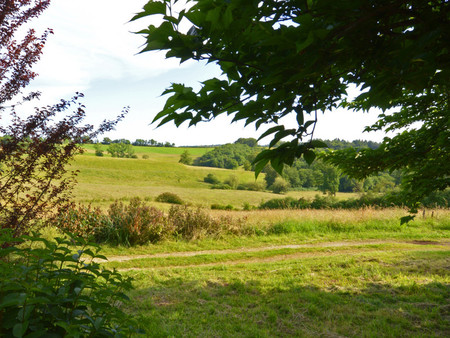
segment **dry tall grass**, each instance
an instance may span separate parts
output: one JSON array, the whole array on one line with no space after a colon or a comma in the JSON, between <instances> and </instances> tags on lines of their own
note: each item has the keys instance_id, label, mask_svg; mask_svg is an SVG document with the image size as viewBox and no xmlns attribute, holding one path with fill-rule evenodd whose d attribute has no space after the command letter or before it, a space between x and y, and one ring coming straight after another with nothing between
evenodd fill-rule
<instances>
[{"instance_id":1,"label":"dry tall grass","mask_svg":"<svg viewBox=\"0 0 450 338\"><path fill-rule=\"evenodd\" d=\"M217 216L232 215L246 218L249 225L257 225L260 227L268 226L278 222L295 221L322 222L334 222L343 224L354 223L361 223L374 220L383 221L391 221L394 219L399 219L408 214L407 209L397 208L387 208L383 209L369 207L357 210L320 210L314 209L292 210L268 210L234 211L210 210L211 214ZM428 219L432 218L438 220L450 220L450 209L426 209L424 214L422 209L417 216L417 219Z\"/></svg>"}]
</instances>

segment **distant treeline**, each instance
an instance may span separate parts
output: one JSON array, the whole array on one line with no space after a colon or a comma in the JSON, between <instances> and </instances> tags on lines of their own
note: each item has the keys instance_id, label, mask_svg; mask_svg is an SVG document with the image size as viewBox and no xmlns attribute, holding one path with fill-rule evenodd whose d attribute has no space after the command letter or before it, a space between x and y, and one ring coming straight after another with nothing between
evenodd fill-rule
<instances>
[{"instance_id":1,"label":"distant treeline","mask_svg":"<svg viewBox=\"0 0 450 338\"><path fill-rule=\"evenodd\" d=\"M134 146L142 146L163 147L175 147L175 143L165 142L159 142L153 139L148 140L140 139L136 139L133 143L129 140L125 139L117 139L111 140L110 138L106 137L101 141L101 144L107 145L114 144L130 144Z\"/></svg>"},{"instance_id":2,"label":"distant treeline","mask_svg":"<svg viewBox=\"0 0 450 338\"><path fill-rule=\"evenodd\" d=\"M280 175L269 165L263 169L267 189L277 192L284 192L290 190L306 189L311 190L318 190L333 195L337 192L365 192L370 191L381 192L388 191L401 183L401 172L384 173L358 181L340 173L338 169L331 165L325 163L318 159L311 165L307 164L305 160L302 158L295 161L292 166L284 168L282 175ZM202 156L195 159L193 164L199 166L213 167L229 169L236 169L240 166L246 170L253 170L252 163L257 154L263 149L258 145L256 139L248 138L241 138L232 144L227 144L216 147ZM380 144L375 142L369 141L356 140L351 142L336 139L334 140L322 140L327 144L330 149L360 148L377 148Z\"/></svg>"}]
</instances>

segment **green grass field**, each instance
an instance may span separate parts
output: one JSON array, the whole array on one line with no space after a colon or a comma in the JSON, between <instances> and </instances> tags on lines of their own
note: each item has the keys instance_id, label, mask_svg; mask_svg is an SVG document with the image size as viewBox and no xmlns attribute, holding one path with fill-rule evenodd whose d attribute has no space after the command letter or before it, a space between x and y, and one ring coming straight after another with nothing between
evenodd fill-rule
<instances>
[{"instance_id":1,"label":"green grass field","mask_svg":"<svg viewBox=\"0 0 450 338\"><path fill-rule=\"evenodd\" d=\"M241 183L255 182L254 173L242 170L231 170L215 168L188 166L178 163L181 153L187 149L194 157L206 153L211 148L176 148L154 147L134 147L139 159L113 158L108 155L101 157L94 156L93 145L86 145L87 152L76 157L72 169L79 170L78 183L74 192L75 201L82 203L89 203L105 207L117 199L127 200L133 197L139 197L151 201L162 192L170 192L178 194L182 199L188 203L198 206L208 207L213 204L231 205L236 208L241 208L245 202L255 206L268 199L284 197L268 192L258 192L235 190L222 190L210 189L210 185L203 182L203 178L209 173L213 173L222 181L226 180L230 175L236 175ZM288 192L288 196L312 198L320 192L312 191L293 192ZM336 197L341 198L355 197L352 193L341 193ZM141 159L144 154L149 155L149 159ZM263 174L261 174L257 181L263 181ZM154 203L160 207L166 206Z\"/></svg>"},{"instance_id":2,"label":"green grass field","mask_svg":"<svg viewBox=\"0 0 450 338\"><path fill-rule=\"evenodd\" d=\"M308 210L290 216L280 211L254 211L246 214L253 223L263 218L278 224L276 233L247 236L228 236L190 241L172 241L132 248L112 247L103 248L110 261L104 264L134 278L135 290L130 294L132 301L126 310L136 316L149 337L284 337L289 336L410 337L446 337L450 331L449 313L450 279L448 268L450 261L450 213L446 210L437 210L433 218L418 219L407 226L398 224L399 210L391 209L386 212L373 210L348 212L334 215L332 211Z\"/></svg>"},{"instance_id":3,"label":"green grass field","mask_svg":"<svg viewBox=\"0 0 450 338\"><path fill-rule=\"evenodd\" d=\"M399 218L406 214L406 209L365 209L357 210L299 210L207 211L213 216L226 216L242 219L254 232L246 236L224 235L188 241L174 238L154 244L133 247L103 246L103 252L110 260L104 264L134 278L135 289L130 293L131 301L124 309L136 318L148 337L448 337L450 333L450 211L446 209L429 210L412 222L400 226ZM215 173L222 181L232 174L238 176L241 183L255 180L251 172L187 166L177 163L184 148L135 148L140 159L121 159L93 156L92 149L76 158L73 169L81 170L75 196L77 201L106 207L115 199L127 200L136 195L167 211L168 205L153 202L157 194L168 191L175 193L194 206L209 206L214 203L241 208L244 202L257 206L261 201L282 196L269 193L228 190L212 190L202 179L209 173ZM291 196L313 198L317 191L289 192ZM191 154L200 155L208 149L193 148ZM339 198L353 198L354 194L340 194ZM141 159L145 153L150 158Z\"/></svg>"}]
</instances>

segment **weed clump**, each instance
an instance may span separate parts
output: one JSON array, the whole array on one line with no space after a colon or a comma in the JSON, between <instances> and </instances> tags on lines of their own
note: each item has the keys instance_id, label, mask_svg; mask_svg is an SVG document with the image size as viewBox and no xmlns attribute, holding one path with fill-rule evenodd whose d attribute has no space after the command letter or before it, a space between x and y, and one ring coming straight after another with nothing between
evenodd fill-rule
<instances>
[{"instance_id":1,"label":"weed clump","mask_svg":"<svg viewBox=\"0 0 450 338\"><path fill-rule=\"evenodd\" d=\"M66 230L70 230L79 237L92 239L99 243L106 243L117 245L133 246L159 242L167 238L180 238L188 240L197 239L209 236L219 236L223 234L242 234L246 233L245 219L237 219L230 217L213 217L200 208L194 209L184 206L173 206L167 214L162 211L147 205L140 198L132 198L128 204L118 201L111 204L106 214L99 209L83 206L73 207L63 211L51 225ZM224 206L227 211L231 206Z\"/></svg>"},{"instance_id":2,"label":"weed clump","mask_svg":"<svg viewBox=\"0 0 450 338\"><path fill-rule=\"evenodd\" d=\"M117 201L109 206L108 215L105 219L95 231L95 238L97 242L105 242L113 244L132 245L139 245L149 243L147 242L155 243L170 235L171 231L162 212L156 208L145 205L139 198L133 198L128 205L122 203Z\"/></svg>"}]
</instances>

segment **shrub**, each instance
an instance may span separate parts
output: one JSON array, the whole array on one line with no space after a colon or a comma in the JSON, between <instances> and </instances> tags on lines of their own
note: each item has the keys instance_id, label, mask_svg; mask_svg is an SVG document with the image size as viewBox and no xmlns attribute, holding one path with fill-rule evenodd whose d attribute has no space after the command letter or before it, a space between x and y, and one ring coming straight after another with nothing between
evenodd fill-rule
<instances>
[{"instance_id":1,"label":"shrub","mask_svg":"<svg viewBox=\"0 0 450 338\"><path fill-rule=\"evenodd\" d=\"M282 194L288 191L290 186L288 182L281 177L277 177L274 182L271 186L270 188L273 192L278 194Z\"/></svg>"},{"instance_id":2,"label":"shrub","mask_svg":"<svg viewBox=\"0 0 450 338\"><path fill-rule=\"evenodd\" d=\"M211 186L211 189L230 190L232 190L232 188L229 184L221 183L219 184L215 184Z\"/></svg>"},{"instance_id":3,"label":"shrub","mask_svg":"<svg viewBox=\"0 0 450 338\"><path fill-rule=\"evenodd\" d=\"M323 196L315 195L315 197L310 206L314 209L327 209L335 207L334 203L336 202L336 199L331 197L332 196Z\"/></svg>"},{"instance_id":4,"label":"shrub","mask_svg":"<svg viewBox=\"0 0 450 338\"><path fill-rule=\"evenodd\" d=\"M180 163L187 165L191 165L193 161L193 160L188 150L186 150L181 154L179 162Z\"/></svg>"},{"instance_id":5,"label":"shrub","mask_svg":"<svg viewBox=\"0 0 450 338\"><path fill-rule=\"evenodd\" d=\"M107 221L105 216L102 212L100 208L94 208L89 205L88 206L71 204L67 207L61 209L56 217L50 221L50 225L54 226L74 234L85 239L91 238L94 234L95 230Z\"/></svg>"},{"instance_id":6,"label":"shrub","mask_svg":"<svg viewBox=\"0 0 450 338\"><path fill-rule=\"evenodd\" d=\"M93 258L106 258L98 254L98 246L95 252L87 248L88 244L85 240L72 236L66 239L58 238L53 242L40 238L38 234L31 236L22 236L13 240L24 243L19 247L10 247L0 251L0 332L3 337L40 337L44 336L59 337L88 337L127 336L134 332L132 319L117 306L129 300L124 292L131 290L131 279L122 277L118 272L102 269L99 264L93 262ZM4 230L0 231L0 245L12 242L11 233ZM35 243L42 243L37 249ZM75 253L70 249L77 247Z\"/></svg>"},{"instance_id":7,"label":"shrub","mask_svg":"<svg viewBox=\"0 0 450 338\"><path fill-rule=\"evenodd\" d=\"M108 146L107 151L107 152L111 154L112 157L125 158L131 158L134 154L134 150L131 144L122 142L118 143L112 143Z\"/></svg>"},{"instance_id":8,"label":"shrub","mask_svg":"<svg viewBox=\"0 0 450 338\"><path fill-rule=\"evenodd\" d=\"M226 217L214 218L209 215L200 209L191 209L185 206L174 206L169 210L168 217L168 221L178 236L189 240L201 238L207 236L218 236L225 233L234 234L241 234L245 232L245 223L246 219L237 219L230 217Z\"/></svg>"},{"instance_id":9,"label":"shrub","mask_svg":"<svg viewBox=\"0 0 450 338\"><path fill-rule=\"evenodd\" d=\"M262 182L251 182L247 183L239 184L237 188L239 190L258 191L264 191L265 189L265 184Z\"/></svg>"},{"instance_id":10,"label":"shrub","mask_svg":"<svg viewBox=\"0 0 450 338\"><path fill-rule=\"evenodd\" d=\"M156 208L147 206L138 198L133 198L127 206L121 202L115 201L110 207L108 211L108 218L95 230L95 237L97 242L105 242L117 245L126 245L128 246L145 244L149 242L156 243L173 232L167 224L164 214Z\"/></svg>"},{"instance_id":11,"label":"shrub","mask_svg":"<svg viewBox=\"0 0 450 338\"><path fill-rule=\"evenodd\" d=\"M156 197L155 201L165 203L176 204L180 204L178 205L184 204L184 201L177 195L173 193L167 192L161 194Z\"/></svg>"},{"instance_id":12,"label":"shrub","mask_svg":"<svg viewBox=\"0 0 450 338\"><path fill-rule=\"evenodd\" d=\"M145 154L141 156L143 157L141 158L145 159L149 159L149 155L147 154Z\"/></svg>"},{"instance_id":13,"label":"shrub","mask_svg":"<svg viewBox=\"0 0 450 338\"><path fill-rule=\"evenodd\" d=\"M102 148L100 144L99 143L95 143L97 144L94 144L95 156L99 156L100 157L104 156Z\"/></svg>"},{"instance_id":14,"label":"shrub","mask_svg":"<svg viewBox=\"0 0 450 338\"><path fill-rule=\"evenodd\" d=\"M217 184L221 183L219 179L214 174L210 173L206 176L205 175L204 182L207 183L213 184Z\"/></svg>"},{"instance_id":15,"label":"shrub","mask_svg":"<svg viewBox=\"0 0 450 338\"><path fill-rule=\"evenodd\" d=\"M227 205L216 204L212 204L211 207L212 210L233 210L234 208L233 206L229 204Z\"/></svg>"},{"instance_id":16,"label":"shrub","mask_svg":"<svg viewBox=\"0 0 450 338\"><path fill-rule=\"evenodd\" d=\"M239 184L239 178L235 175L231 175L223 182L228 185L233 189L237 189L237 188Z\"/></svg>"},{"instance_id":17,"label":"shrub","mask_svg":"<svg viewBox=\"0 0 450 338\"><path fill-rule=\"evenodd\" d=\"M186 207L172 207L169 211L168 216L168 220L175 230L175 233L181 237L187 239L195 239L204 237L204 236L218 233L220 229L220 223L215 220L209 215L204 212L200 209L193 210Z\"/></svg>"}]
</instances>

